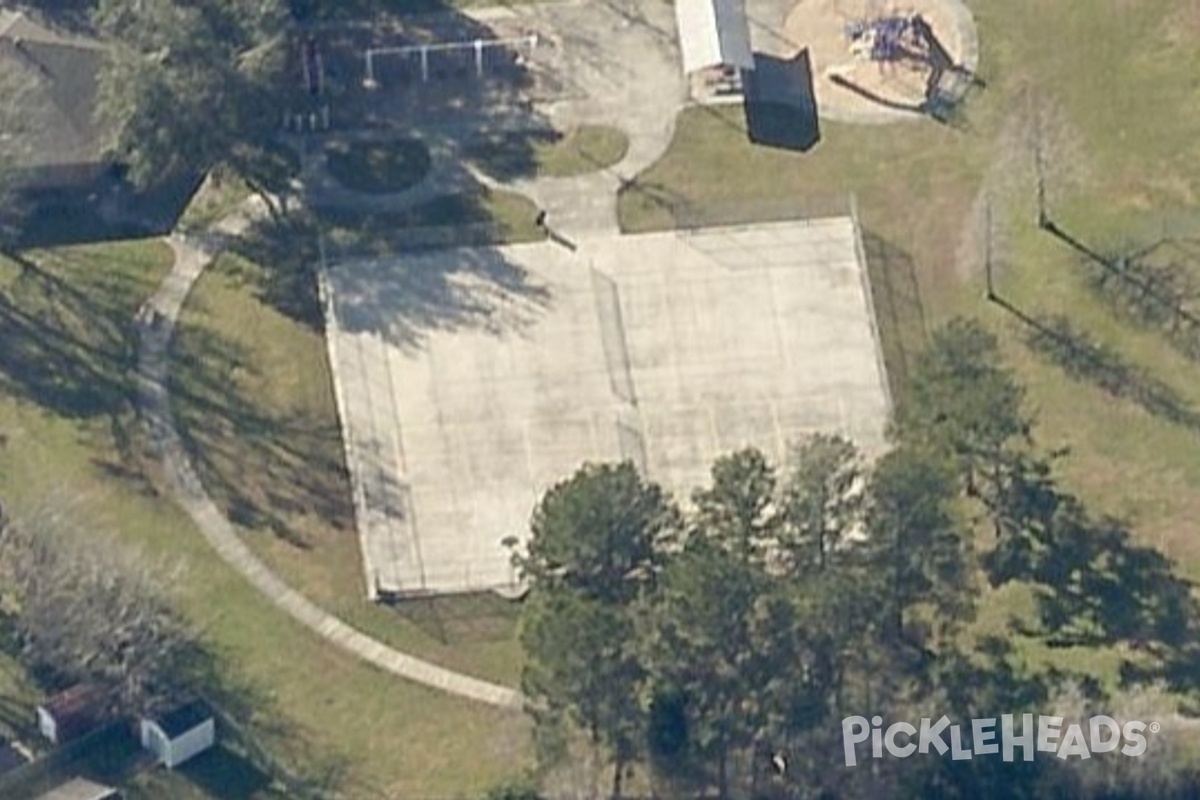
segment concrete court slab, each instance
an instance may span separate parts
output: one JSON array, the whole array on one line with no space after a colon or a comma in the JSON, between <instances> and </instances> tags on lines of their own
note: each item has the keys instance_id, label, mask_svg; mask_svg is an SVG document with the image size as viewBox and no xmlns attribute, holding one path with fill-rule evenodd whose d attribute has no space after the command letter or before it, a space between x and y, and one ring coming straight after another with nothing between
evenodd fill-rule
<instances>
[{"instance_id":1,"label":"concrete court slab","mask_svg":"<svg viewBox=\"0 0 1200 800\"><path fill-rule=\"evenodd\" d=\"M752 444L782 462L788 443L813 431L842 431L871 455L882 449L889 401L853 225L847 217L826 220L589 239L575 252L548 242L495 249L491 255L521 268L544 289L546 301L516 326L425 329L418 340L397 340L392 318L399 313L383 287L394 270L449 270L460 292L484 293L486 279L453 271L456 259L478 258L478 251L443 251L391 260L342 263L330 270L330 346L349 458L358 496L358 521L369 585L380 593L448 593L512 586L515 580L502 539L526 537L531 511L543 492L586 461L629 459L683 501L704 481L715 456Z\"/></svg>"}]
</instances>

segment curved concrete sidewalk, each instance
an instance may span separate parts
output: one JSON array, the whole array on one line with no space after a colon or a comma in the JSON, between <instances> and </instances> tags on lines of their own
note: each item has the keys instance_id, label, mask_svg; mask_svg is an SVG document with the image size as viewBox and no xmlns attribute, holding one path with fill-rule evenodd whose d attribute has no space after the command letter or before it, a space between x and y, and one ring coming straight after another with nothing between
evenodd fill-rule
<instances>
[{"instance_id":1,"label":"curved concrete sidewalk","mask_svg":"<svg viewBox=\"0 0 1200 800\"><path fill-rule=\"evenodd\" d=\"M229 522L208 495L194 469L174 425L168 388L169 346L179 314L191 288L222 246L220 237L186 238L174 235L168 239L176 258L171 272L138 314L139 340L138 366L139 410L150 435L151 445L163 466L169 490L221 557L280 609L323 638L351 654L390 673L451 694L495 706L514 709L522 707L524 697L515 690L454 672L398 651L358 631L315 605L276 576L242 541Z\"/></svg>"}]
</instances>

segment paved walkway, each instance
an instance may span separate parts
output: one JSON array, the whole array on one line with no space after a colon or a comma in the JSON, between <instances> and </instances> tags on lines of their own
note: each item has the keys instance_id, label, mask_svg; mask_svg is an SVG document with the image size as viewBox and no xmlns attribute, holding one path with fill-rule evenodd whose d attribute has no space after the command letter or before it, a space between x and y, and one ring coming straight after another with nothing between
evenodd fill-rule
<instances>
[{"instance_id":1,"label":"paved walkway","mask_svg":"<svg viewBox=\"0 0 1200 800\"><path fill-rule=\"evenodd\" d=\"M174 268L138 314L140 333L138 371L139 409L151 436L152 447L163 465L169 490L220 556L282 611L338 647L392 674L462 697L500 707L521 708L523 701L520 692L455 672L398 651L358 631L315 605L276 576L245 544L204 489L174 425L168 390L169 346L180 311L194 283L223 246L224 238L221 234L195 238L173 235L168 241L175 254ZM222 234L236 234L244 225L244 217L223 226Z\"/></svg>"},{"instance_id":2,"label":"paved walkway","mask_svg":"<svg viewBox=\"0 0 1200 800\"><path fill-rule=\"evenodd\" d=\"M655 0L599 0L586 3L529 3L502 9L481 9L471 14L485 21L498 14L518 22L521 30L536 31L547 44L549 69L564 75L572 90L555 99L484 119L489 131L553 128L563 133L581 125L603 125L620 129L628 139L628 151L619 163L590 173L569 177L536 177L498 182L472 168L463 158L462 147L476 129L466 116L455 124L424 124L417 118L405 127L405 135L422 139L429 147L432 164L430 175L415 188L394 194L372 195L347 190L327 175L322 154L313 151L306 159L304 181L310 202L373 211L406 209L442 194L461 191L479 183L527 196L546 213L550 229L570 239L618 234L617 203L619 189L656 161L671 145L677 113L686 101L686 85L680 72L673 7ZM338 137L365 140L394 136L396 131L364 130L338 133Z\"/></svg>"},{"instance_id":3,"label":"paved walkway","mask_svg":"<svg viewBox=\"0 0 1200 800\"><path fill-rule=\"evenodd\" d=\"M524 15L558 30L563 48L577 59L571 66L577 81L587 89L587 101L559 103L545 111L555 126L564 129L580 124L611 124L625 131L629 139L628 153L620 163L596 173L570 178L531 179L502 184L456 165L454 147L434 154L436 170L432 180L408 193L382 197L348 197L320 181L319 168L306 176L312 188L343 205L398 209L415 204L465 180L475 180L525 194L546 210L549 224L559 233L573 236L617 234L616 200L619 187L657 159L671 142L675 115L684 99L684 87L678 73L674 42L661 33L672 25L669 5L635 2L574 8L551 5L525 7ZM395 675L462 697L500 707L521 708L525 699L518 691L455 672L398 651L358 631L314 604L279 578L246 545L204 489L174 425L168 389L169 345L182 307L194 283L230 237L236 237L262 209L251 204L217 224L212 234L192 237L173 235L167 240L175 253L174 268L138 314L140 333L138 370L139 408L171 492L219 555L282 611L338 647ZM638 72L616 80L611 73L620 62L641 64ZM597 60L593 41L583 41L603 34L612 51ZM590 25L577 26L580 14L593 15Z\"/></svg>"}]
</instances>

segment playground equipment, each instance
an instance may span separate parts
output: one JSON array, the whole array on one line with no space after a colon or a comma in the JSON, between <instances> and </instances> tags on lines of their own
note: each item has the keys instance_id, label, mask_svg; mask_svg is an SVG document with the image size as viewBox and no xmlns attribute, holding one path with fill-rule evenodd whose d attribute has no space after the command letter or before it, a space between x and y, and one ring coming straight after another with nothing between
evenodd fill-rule
<instances>
[{"instance_id":1,"label":"playground equipment","mask_svg":"<svg viewBox=\"0 0 1200 800\"><path fill-rule=\"evenodd\" d=\"M844 29L851 53L858 59L880 62L894 62L906 59L914 59L925 61L930 50L930 28L920 15L899 16L894 15L871 19L854 21L847 24Z\"/></svg>"},{"instance_id":2,"label":"playground equipment","mask_svg":"<svg viewBox=\"0 0 1200 800\"><path fill-rule=\"evenodd\" d=\"M514 51L516 63L523 63L524 51L531 52L540 44L537 33L526 36L507 39L478 39L467 41L412 45L405 46L368 48L365 52L365 76L363 82L364 89L377 89L380 85L375 63L377 58L385 56L397 56L406 59L416 55L422 84L430 80L430 53L472 52L476 77L484 75L484 51L491 48L509 49Z\"/></svg>"}]
</instances>

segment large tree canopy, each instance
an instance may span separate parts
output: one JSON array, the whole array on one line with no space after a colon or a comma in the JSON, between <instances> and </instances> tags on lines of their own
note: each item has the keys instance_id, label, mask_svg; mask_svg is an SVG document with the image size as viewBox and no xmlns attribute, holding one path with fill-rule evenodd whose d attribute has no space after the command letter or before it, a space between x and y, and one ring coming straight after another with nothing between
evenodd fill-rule
<instances>
[{"instance_id":1,"label":"large tree canopy","mask_svg":"<svg viewBox=\"0 0 1200 800\"><path fill-rule=\"evenodd\" d=\"M269 158L272 138L281 117L286 46L286 10L279 0L102 0L94 16L99 30L112 42L112 51L101 77L97 113L105 129L111 131L110 149L128 165L130 178L143 186L165 175L204 172L224 162L265 190L278 190L278 180Z\"/></svg>"},{"instance_id":2,"label":"large tree canopy","mask_svg":"<svg viewBox=\"0 0 1200 800\"><path fill-rule=\"evenodd\" d=\"M640 585L652 576L663 539L669 538L678 526L676 510L658 486L644 483L630 462L613 465L586 465L572 477L549 490L534 513L528 554L516 558L519 567L535 588L563 587L600 602L619 604L631 602Z\"/></svg>"},{"instance_id":3,"label":"large tree canopy","mask_svg":"<svg viewBox=\"0 0 1200 800\"><path fill-rule=\"evenodd\" d=\"M0 518L0 604L21 661L50 687L90 681L111 690L114 712L145 713L175 701L186 690L198 650L194 634L173 609L161 577L163 573L132 552L66 527L60 515L48 511L13 522Z\"/></svg>"},{"instance_id":4,"label":"large tree canopy","mask_svg":"<svg viewBox=\"0 0 1200 800\"><path fill-rule=\"evenodd\" d=\"M898 408L894 428L896 438L940 451L951 457L961 469L968 488L973 490L978 480L991 473L1011 442L1028 438L1031 420L1022 407L1024 390L1003 362L996 338L976 322L959 318L951 321L934 332L931 343L917 361Z\"/></svg>"},{"instance_id":5,"label":"large tree canopy","mask_svg":"<svg viewBox=\"0 0 1200 800\"><path fill-rule=\"evenodd\" d=\"M535 578L523 621L528 685L543 687L541 696L605 747L611 764L644 766L660 796L755 797L782 800L822 797L1132 797L1148 785L1161 797L1186 785L1189 777L1158 760L1136 781L1099 757L1095 781L1053 757L1028 766L995 759L883 759L857 770L842 770L841 720L852 714L918 721L925 716L965 720L1026 711L1085 719L1090 708L1070 692L1105 699L1094 713L1111 713L1123 702L1090 677L1023 654L1017 642L1028 636L1034 653L1060 646L1114 646L1122 655L1122 678L1196 692L1196 601L1164 557L1135 542L1123 522L1091 514L1054 478L1054 458L1037 454L1022 404L1023 390L1002 361L996 339L975 323L955 321L935 334L897 419L892 450L868 466L849 441L822 434L797 443L780 469L754 449L717 458L709 480L680 512L664 513L661 494L646 487L631 466L591 466L549 492L535 515L528 573ZM971 622L989 584L1020 583L1033 600L1032 613L1002 637ZM980 523L990 519L999 534L974 551Z\"/></svg>"}]
</instances>

